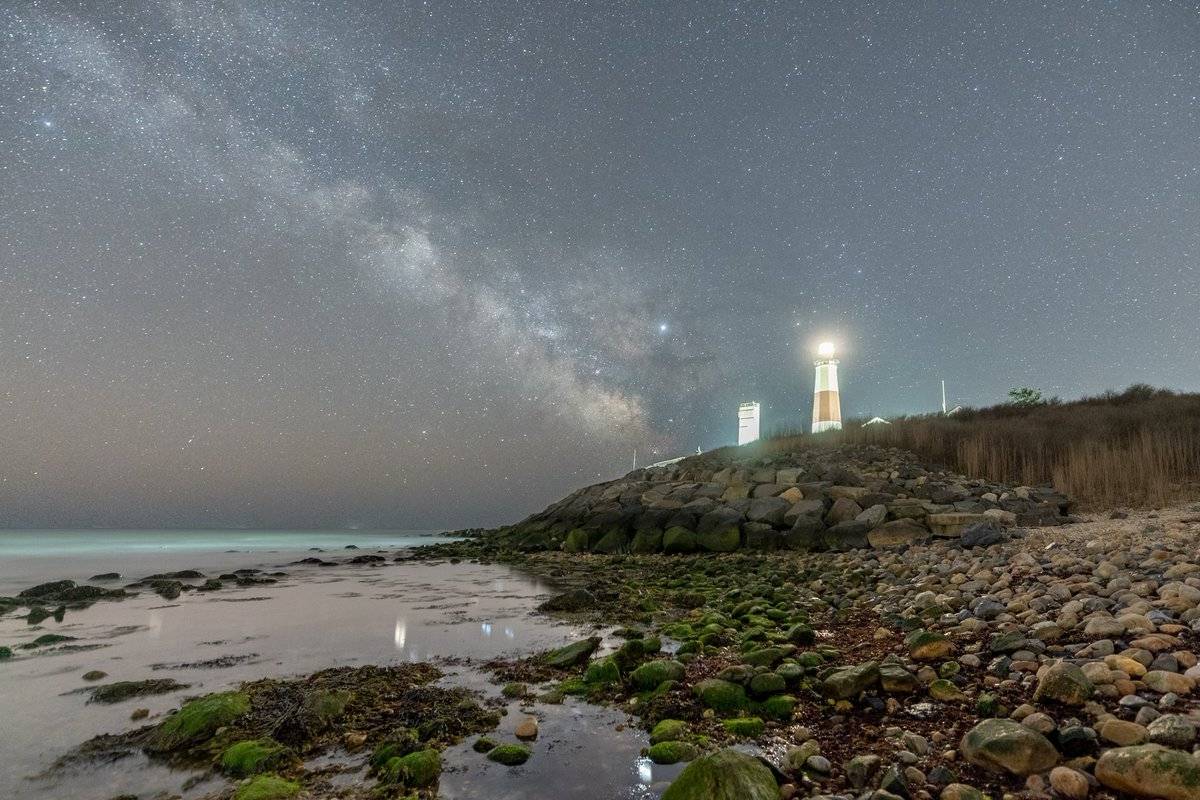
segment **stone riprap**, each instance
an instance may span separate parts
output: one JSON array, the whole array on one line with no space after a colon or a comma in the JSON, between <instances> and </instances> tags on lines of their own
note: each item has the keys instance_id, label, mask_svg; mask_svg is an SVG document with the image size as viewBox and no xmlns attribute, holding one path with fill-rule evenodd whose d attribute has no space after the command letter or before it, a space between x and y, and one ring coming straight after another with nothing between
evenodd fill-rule
<instances>
[{"instance_id":1,"label":"stone riprap","mask_svg":"<svg viewBox=\"0 0 1200 800\"><path fill-rule=\"evenodd\" d=\"M669 465L636 470L620 479L585 487L515 525L485 534L505 546L525 551L556 550L602 553L657 553L726 552L743 549L760 550L832 551L905 545L936 538L961 539L969 546L995 544L1012 527L1058 525L1070 520L1070 499L1048 487L1006 486L929 468L907 451L867 446L810 448L771 456L751 456L754 450L727 449L690 457Z\"/></svg>"}]
</instances>

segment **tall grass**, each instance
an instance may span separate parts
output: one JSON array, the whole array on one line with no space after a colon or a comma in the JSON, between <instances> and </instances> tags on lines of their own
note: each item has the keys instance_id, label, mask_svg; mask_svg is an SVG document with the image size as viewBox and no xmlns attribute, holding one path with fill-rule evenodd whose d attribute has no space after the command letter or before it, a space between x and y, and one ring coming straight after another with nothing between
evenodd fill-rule
<instances>
[{"instance_id":1,"label":"tall grass","mask_svg":"<svg viewBox=\"0 0 1200 800\"><path fill-rule=\"evenodd\" d=\"M815 436L789 434L764 442L765 450L778 451L806 443L866 443L905 448L925 459L968 475L1010 484L1052 484L1086 508L1157 506L1200 496L1200 394L1179 394L1138 384L1125 391L1069 402L1052 401L1032 406L1005 405L982 409L966 409L952 416L927 416L896 419L889 425L864 426L851 421L842 432Z\"/></svg>"}]
</instances>

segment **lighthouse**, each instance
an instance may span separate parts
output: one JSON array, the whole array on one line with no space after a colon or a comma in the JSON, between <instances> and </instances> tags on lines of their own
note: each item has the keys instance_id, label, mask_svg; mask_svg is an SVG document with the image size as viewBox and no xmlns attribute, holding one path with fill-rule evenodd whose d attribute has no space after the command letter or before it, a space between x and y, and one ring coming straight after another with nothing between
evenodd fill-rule
<instances>
[{"instance_id":1,"label":"lighthouse","mask_svg":"<svg viewBox=\"0 0 1200 800\"><path fill-rule=\"evenodd\" d=\"M818 348L818 357L815 363L815 377L812 424L812 433L842 429L837 373L837 360L833 358L835 350L833 342L822 342Z\"/></svg>"},{"instance_id":2,"label":"lighthouse","mask_svg":"<svg viewBox=\"0 0 1200 800\"><path fill-rule=\"evenodd\" d=\"M738 445L745 445L758 440L760 433L760 404L756 402L745 402L738 407Z\"/></svg>"}]
</instances>

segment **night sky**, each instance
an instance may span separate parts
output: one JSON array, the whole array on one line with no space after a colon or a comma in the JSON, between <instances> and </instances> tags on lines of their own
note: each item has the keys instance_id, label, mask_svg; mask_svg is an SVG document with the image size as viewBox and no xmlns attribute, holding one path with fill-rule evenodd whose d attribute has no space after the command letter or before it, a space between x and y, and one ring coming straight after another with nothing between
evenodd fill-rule
<instances>
[{"instance_id":1,"label":"night sky","mask_svg":"<svg viewBox=\"0 0 1200 800\"><path fill-rule=\"evenodd\" d=\"M512 522L577 486L629 470L635 446L642 463L733 442L738 401L760 400L765 430L806 422L811 407L813 346L824 337L839 342L845 416L932 411L944 377L952 404L994 404L1015 384L1070 398L1138 382L1200 390L1200 16L1188 2L568 3L31 2L14 0L0 7L0 527L434 527Z\"/></svg>"}]
</instances>

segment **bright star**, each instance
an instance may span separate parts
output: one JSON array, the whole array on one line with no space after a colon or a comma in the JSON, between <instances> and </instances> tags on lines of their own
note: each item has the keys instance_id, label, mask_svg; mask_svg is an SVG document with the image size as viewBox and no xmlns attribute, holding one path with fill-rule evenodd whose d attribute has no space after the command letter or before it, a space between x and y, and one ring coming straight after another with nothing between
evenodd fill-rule
<instances>
[{"instance_id":1,"label":"bright star","mask_svg":"<svg viewBox=\"0 0 1200 800\"><path fill-rule=\"evenodd\" d=\"M666 323L661 323L659 326L659 331L662 333L666 333L668 329L668 324Z\"/></svg>"}]
</instances>

